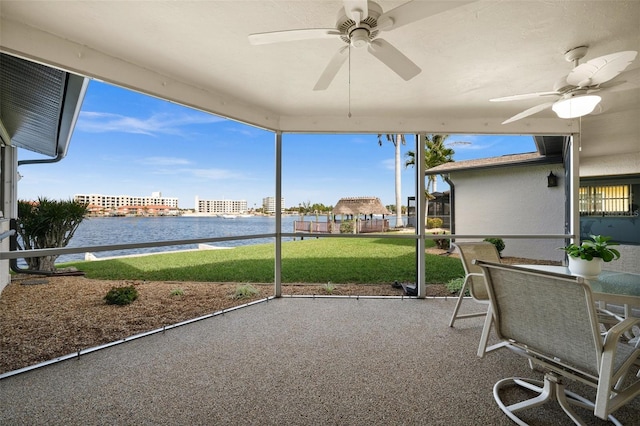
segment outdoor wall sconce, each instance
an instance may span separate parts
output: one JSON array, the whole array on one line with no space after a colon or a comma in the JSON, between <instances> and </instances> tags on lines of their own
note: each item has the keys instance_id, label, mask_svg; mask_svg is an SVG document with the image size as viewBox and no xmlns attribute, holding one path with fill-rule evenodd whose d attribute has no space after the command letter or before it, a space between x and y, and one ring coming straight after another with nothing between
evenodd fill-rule
<instances>
[{"instance_id":1,"label":"outdoor wall sconce","mask_svg":"<svg viewBox=\"0 0 640 426\"><path fill-rule=\"evenodd\" d=\"M551 171L547 177L547 187L556 187L558 184L557 176L552 173Z\"/></svg>"}]
</instances>

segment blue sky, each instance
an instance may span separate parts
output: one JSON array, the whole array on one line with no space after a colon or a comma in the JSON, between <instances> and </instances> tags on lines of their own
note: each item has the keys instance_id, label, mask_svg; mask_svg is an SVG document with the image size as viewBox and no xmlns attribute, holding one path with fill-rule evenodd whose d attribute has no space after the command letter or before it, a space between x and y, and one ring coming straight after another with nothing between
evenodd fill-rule
<instances>
[{"instance_id":1,"label":"blue sky","mask_svg":"<svg viewBox=\"0 0 640 426\"><path fill-rule=\"evenodd\" d=\"M195 198L247 200L249 207L260 207L264 197L273 196L275 176L274 165L275 154L273 133L96 81L91 80L66 158L57 163L20 166L19 172L22 177L18 184L19 199L31 200L43 196L54 199L70 199L76 194L148 196L159 190L164 197L178 197L180 208L193 208ZM378 147L376 134L348 135L284 134L283 139L283 194L287 208L305 202L335 205L342 196L377 196L386 204L395 204L394 163L394 147L389 141ZM532 136L450 135L448 142L462 141L471 143L453 145L456 161L536 151ZM407 197L415 194L414 169L402 167L402 198L405 205ZM413 148L413 137L407 137L407 146L402 146L402 161L404 166L405 153ZM20 149L19 159L43 158L34 153ZM439 182L437 190L445 190L448 186Z\"/></svg>"}]
</instances>

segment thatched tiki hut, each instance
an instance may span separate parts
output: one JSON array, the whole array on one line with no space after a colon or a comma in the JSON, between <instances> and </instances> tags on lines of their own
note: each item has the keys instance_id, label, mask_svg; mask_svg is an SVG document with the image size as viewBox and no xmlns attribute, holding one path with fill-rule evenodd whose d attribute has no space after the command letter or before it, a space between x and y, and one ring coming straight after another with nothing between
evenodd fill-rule
<instances>
[{"instance_id":1,"label":"thatched tiki hut","mask_svg":"<svg viewBox=\"0 0 640 426\"><path fill-rule=\"evenodd\" d=\"M334 217L341 215L341 232L365 233L368 232L383 232L389 229L389 221L383 216L392 214L382 203L378 197L348 197L346 198L341 198L332 211ZM342 221L344 216L349 220L353 220L355 226L342 226L342 223L350 223ZM382 215L381 219L373 218L373 215Z\"/></svg>"}]
</instances>

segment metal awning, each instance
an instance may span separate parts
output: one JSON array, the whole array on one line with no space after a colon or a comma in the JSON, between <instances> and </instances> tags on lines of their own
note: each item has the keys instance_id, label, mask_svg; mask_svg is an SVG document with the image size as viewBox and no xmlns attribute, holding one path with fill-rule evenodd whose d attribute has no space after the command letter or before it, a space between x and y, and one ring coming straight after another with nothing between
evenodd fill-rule
<instances>
[{"instance_id":1,"label":"metal awning","mask_svg":"<svg viewBox=\"0 0 640 426\"><path fill-rule=\"evenodd\" d=\"M22 148L48 156L61 158L65 156L87 87L88 79L77 75L5 54L0 54L0 136L4 144Z\"/></svg>"}]
</instances>

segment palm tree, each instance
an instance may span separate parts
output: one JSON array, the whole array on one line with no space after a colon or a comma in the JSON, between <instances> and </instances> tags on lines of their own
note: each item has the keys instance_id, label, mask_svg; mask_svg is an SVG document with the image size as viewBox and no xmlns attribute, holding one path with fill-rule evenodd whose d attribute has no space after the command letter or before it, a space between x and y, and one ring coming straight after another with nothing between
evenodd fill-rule
<instances>
[{"instance_id":1,"label":"palm tree","mask_svg":"<svg viewBox=\"0 0 640 426\"><path fill-rule=\"evenodd\" d=\"M405 138L403 134L392 135L390 134L386 134L386 140L394 144L395 150L395 190L396 212L396 227L401 227L404 225L402 217L402 210L401 179L401 153L400 144L405 145L406 143ZM379 146L382 146L382 135L378 133L378 140Z\"/></svg>"},{"instance_id":2,"label":"palm tree","mask_svg":"<svg viewBox=\"0 0 640 426\"><path fill-rule=\"evenodd\" d=\"M424 147L425 145L425 170L453 161L454 150L446 146L446 141L449 135L430 134L425 136ZM436 175L429 175L426 189L427 197L431 199L431 194L436 191ZM412 151L408 151L406 154L407 159L405 162L405 167L416 165L416 154Z\"/></svg>"}]
</instances>

